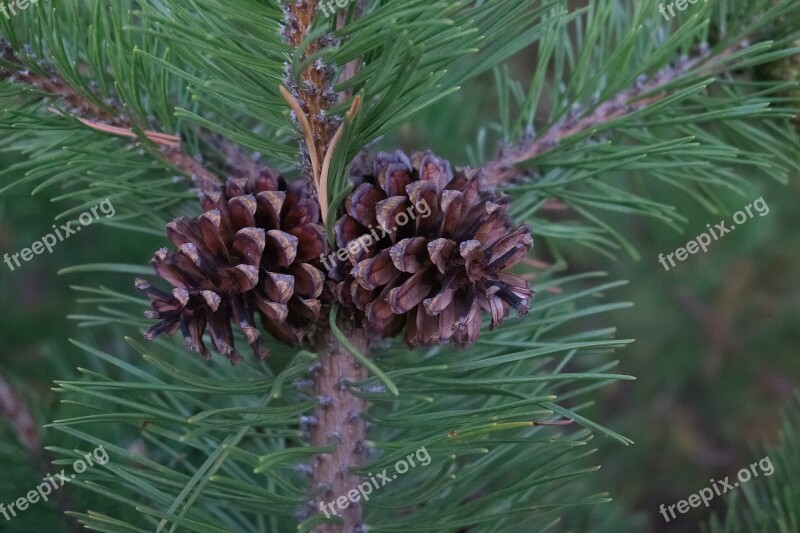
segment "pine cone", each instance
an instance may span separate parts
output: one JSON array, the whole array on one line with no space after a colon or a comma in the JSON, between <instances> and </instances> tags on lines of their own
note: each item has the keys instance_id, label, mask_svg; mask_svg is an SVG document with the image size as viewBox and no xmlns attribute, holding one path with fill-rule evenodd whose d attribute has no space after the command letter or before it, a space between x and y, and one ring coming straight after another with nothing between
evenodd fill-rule
<instances>
[{"instance_id":1,"label":"pine cone","mask_svg":"<svg viewBox=\"0 0 800 533\"><path fill-rule=\"evenodd\" d=\"M235 364L242 359L235 351L231 321L235 320L257 357L264 358L269 354L253 318L256 312L260 315L264 328L276 338L290 345L296 345L311 336L321 309L320 296L324 287L324 276L318 259L326 249L326 238L320 222L319 205L307 193L302 183L287 183L269 170L263 170L256 179L229 179L224 189L204 195L201 200L204 213L196 218L178 218L167 226L168 236L179 250L170 252L165 248L158 251L151 262L158 276L169 282L174 288L171 294L160 291L141 279L136 280L137 287L149 296L153 307L146 316L161 320L144 333L151 340L161 333L171 335L180 327L188 348L210 357L201 337L208 325L214 349Z\"/></svg>"},{"instance_id":2,"label":"pine cone","mask_svg":"<svg viewBox=\"0 0 800 533\"><path fill-rule=\"evenodd\" d=\"M336 244L341 247L340 255L333 254L325 260L326 266L333 264L330 276L335 282L334 292L340 304L351 313L356 321L364 322L373 335L384 337L396 336L405 327L407 343L412 346L431 346L452 341L462 347L477 341L483 310L491 314L491 328L498 326L512 306L520 315L528 313L533 293L525 279L506 271L527 254L533 244L529 226L516 227L506 213L510 197L480 190L478 170L458 169L453 173L449 163L428 152L413 155L413 162L399 150L393 154L381 153L376 156L371 174L355 179L355 189L345 203L345 214L335 223Z\"/></svg>"}]
</instances>

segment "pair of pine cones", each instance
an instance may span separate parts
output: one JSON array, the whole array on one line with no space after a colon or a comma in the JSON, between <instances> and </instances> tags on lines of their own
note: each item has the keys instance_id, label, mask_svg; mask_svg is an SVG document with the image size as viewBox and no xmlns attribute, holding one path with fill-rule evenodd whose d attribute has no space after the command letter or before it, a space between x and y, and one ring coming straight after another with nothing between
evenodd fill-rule
<instances>
[{"instance_id":1,"label":"pair of pine cones","mask_svg":"<svg viewBox=\"0 0 800 533\"><path fill-rule=\"evenodd\" d=\"M354 187L335 226L335 250L329 245L317 202L301 182L289 183L268 168L255 177L229 180L222 189L202 195L203 214L196 218L180 218L167 225L168 236L178 250L159 249L151 262L157 275L174 287L167 293L138 278L137 287L149 296L153 308L145 314L159 321L144 334L150 339L180 330L188 348L210 357L202 337L208 329L214 350L236 364L242 359L234 347L234 322L259 359L269 354L256 321L257 314L264 330L280 341L293 346L312 341L326 329L331 306L337 302L344 317L376 338L395 337L404 331L406 342L413 347L453 343L463 347L477 341L484 312L490 315L492 328L499 325L512 307L519 314L528 313L533 292L525 279L507 271L528 253L533 243L529 226L516 227L507 214L510 197L480 189L479 170L456 169L430 152L413 154L410 159L401 152L377 154L372 162L354 167Z\"/></svg>"}]
</instances>

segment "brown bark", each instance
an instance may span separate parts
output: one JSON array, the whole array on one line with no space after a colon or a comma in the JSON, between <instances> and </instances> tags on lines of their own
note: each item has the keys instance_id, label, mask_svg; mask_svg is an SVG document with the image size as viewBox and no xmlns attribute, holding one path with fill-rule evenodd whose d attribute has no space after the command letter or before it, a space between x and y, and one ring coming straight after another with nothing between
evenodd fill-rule
<instances>
[{"instance_id":1,"label":"brown bark","mask_svg":"<svg viewBox=\"0 0 800 533\"><path fill-rule=\"evenodd\" d=\"M363 466L366 455L366 421L363 416L367 409L367 402L351 394L347 385L365 380L368 376L366 370L331 336L315 373L314 391L321 401L314 414L316 421L311 430L311 445L316 446L335 446L333 453L317 455L312 464L311 491L320 491L313 501L313 513L325 515L320 506L331 503L343 522L339 524L331 523L320 525L315 529L316 533L352 533L361 522L363 515L361 503L348 502L347 508L341 509L333 502L342 497L347 498L348 492L356 489L360 481L360 477L351 473L352 468ZM353 345L364 354L368 356L369 344L364 330L352 328L343 331ZM326 510L333 516L329 504Z\"/></svg>"}]
</instances>

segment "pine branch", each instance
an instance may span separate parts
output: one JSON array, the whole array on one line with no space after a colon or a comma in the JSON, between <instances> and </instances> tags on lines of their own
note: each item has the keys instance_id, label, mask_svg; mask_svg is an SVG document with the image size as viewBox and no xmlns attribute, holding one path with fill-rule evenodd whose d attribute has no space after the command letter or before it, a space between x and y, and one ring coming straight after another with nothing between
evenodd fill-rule
<instances>
[{"instance_id":1,"label":"pine branch","mask_svg":"<svg viewBox=\"0 0 800 533\"><path fill-rule=\"evenodd\" d=\"M328 342L314 377L314 392L321 401L315 412L315 421L310 438L313 447L336 446L331 454L318 454L312 461L311 491L323 490L314 499L312 513L321 514L324 505L346 495L357 487L361 478L350 471L363 465L365 454L367 402L351 394L346 385L364 381L368 376L366 370L330 333ZM327 219L327 173L333 149L341 134L341 118L327 115L338 99L333 87L335 69L318 59L302 71L298 80L292 75L291 64L287 64L285 82L289 90L283 94L293 109L295 121L306 137L301 143L301 176L315 184L314 191L320 204L323 220ZM286 25L283 34L286 42L295 49L302 48L310 34L318 6L317 0L300 0L284 5ZM355 531L362 521L363 515L361 503L353 503L341 512L342 524L327 523L316 528L320 533L346 532ZM337 43L332 37L326 35L314 40L300 51L300 62L325 48L335 47ZM368 357L368 338L364 328L351 328L347 336L361 353ZM359 61L351 61L343 70L346 79L355 75L359 67ZM337 24L342 25L347 21L341 12L337 18ZM360 1L355 16L363 12L366 6ZM351 114L357 112L360 99L356 98Z\"/></svg>"},{"instance_id":2,"label":"pine branch","mask_svg":"<svg viewBox=\"0 0 800 533\"><path fill-rule=\"evenodd\" d=\"M312 161L321 162L324 158L331 141L341 121L338 117L327 115L337 99L333 87L335 71L331 65L326 65L320 60L315 60L295 78L291 63L287 63L286 68L285 83L307 119L314 145L309 147L305 142L300 142L301 156L301 172L304 178L309 179L312 174ZM285 4L284 9L286 24L282 33L286 43L296 49L302 48L311 31L318 8L318 0L300 0ZM299 62L326 48L335 47L337 43L332 37L326 35L312 41L300 53ZM299 128L300 117L295 113L295 120ZM308 151L313 150L313 154Z\"/></svg>"},{"instance_id":3,"label":"pine branch","mask_svg":"<svg viewBox=\"0 0 800 533\"><path fill-rule=\"evenodd\" d=\"M74 116L84 124L96 130L114 135L121 135L114 129L127 131L126 136L137 136L134 127L126 117L119 102L108 100L106 105L100 105L97 97L94 102L82 94L55 72L45 70L38 72L28 69L15 53L11 47L1 42L3 50L2 60L8 67L0 67L0 81L8 79L23 83L41 92L47 99L62 102L66 105L66 109L57 111L61 114ZM165 143L159 141L167 136L151 132L144 132L148 139L159 144L161 154L170 165L193 178L201 190L211 190L221 185L221 180L193 157L184 151L174 142Z\"/></svg>"},{"instance_id":4,"label":"pine branch","mask_svg":"<svg viewBox=\"0 0 800 533\"><path fill-rule=\"evenodd\" d=\"M142 365L131 364L132 359L82 347L108 365L105 374L88 370L83 381L59 383L59 390L81 399L80 413L56 426L69 435L91 443L96 436L81 432L76 427L89 423L131 426L147 443L147 456L116 445L114 468L96 472L104 483L89 482L84 486L132 508L131 523L94 513L80 519L92 530L152 529L170 523L172 531L287 531L295 526L293 510L311 501L313 517L304 524L319 524L319 531L362 531L366 522L393 531L515 531L521 513L543 531L560 499L560 480L589 472L569 464L584 456L570 448L585 444L586 433L552 438L563 417L626 444L630 441L580 416L587 405L580 398L614 380L630 378L608 372L616 364L602 358L627 342L615 340L613 327L583 331L572 321L623 307L624 304L596 304L597 297L620 284L583 286L590 274L551 279L552 271L537 273L538 296L525 319L481 335L472 351L439 345L426 354L411 354L399 341L370 354L364 330L322 331L325 339L310 383L304 354L276 343L275 356L267 363L245 360L235 370L186 358L184 349L162 340L142 348L135 339L128 342L146 359ZM294 152L275 89L283 80L296 104L295 118L309 132L302 145L300 174L308 180L311 161L317 160L316 181L327 175L323 161L335 151L337 159L330 173L341 181L332 183L330 199L320 187L321 205L344 191L345 165L366 143L394 131L416 114L532 42L541 41L549 24L539 20L553 9L553 2L448 2L446 0L354 1L335 24L315 14L322 0L289 0L284 9L284 44L278 43L279 3L199 1L163 9L162 2L144 2L141 35L155 38L140 48L135 40L122 42L112 56L114 79L125 110L138 127L157 108L159 124L170 124L173 105L183 105L178 118L193 120L205 132L183 134L189 143L199 138L217 166L241 178L258 169L234 144L246 145L270 158L293 163ZM574 126L554 116L553 146L638 118L665 103L675 86L704 85L672 70L657 84L641 82L638 94L617 92L627 84L621 77L602 95L611 99L585 113L573 113ZM438 465L415 470L364 506L351 503L339 510L340 521L324 523L320 505L348 496L359 482L359 475L388 465L425 443ZM651 203L610 187L570 196L564 187L514 198L519 218L560 206L610 206L619 210L661 214ZM141 330L141 302L105 291L94 294L134 308L136 316L108 308L78 318L94 326L126 325ZM593 88L592 53L570 69L577 90L562 93L579 101ZM602 249L601 238L582 228L572 232L546 224L531 224L546 247L548 235L577 237ZM555 167L616 163L617 153L590 147L581 161L548 162ZM139 58L147 60L154 71L180 75L186 84L162 85L156 76L143 86L139 77ZM365 108L347 129L336 130L351 96ZM603 45L634 41L609 37L603 18L593 20L588 36L603 36ZM378 462L366 466L367 406L372 427L369 444L384 452ZM80 79L65 54L53 62L66 80ZM648 137L635 150L670 150L688 142L657 143ZM349 385L365 381L397 383L391 397L378 386L356 390ZM109 64L91 53L94 40L81 45L89 51L82 57L101 73ZM526 150L538 140L522 144L500 172L526 161ZM651 55L644 72L658 72L671 51ZM596 2L601 13L629 14L613 0ZM622 144L615 146L634 170L640 153ZM179 162L193 173L204 166L180 150ZM556 44L571 59L568 31ZM367 377L373 355L384 376ZM114 22L116 35L138 35ZM618 62L628 65L632 50L620 52ZM92 101L93 93L80 83L73 86ZM305 433L296 416L314 421ZM560 291L564 283L580 283L580 289ZM685 50L694 37L670 45ZM711 154L721 158L732 152L717 147ZM430 146L456 137L449 131ZM569 16L542 19L567 24ZM309 401L305 393L309 386L319 401ZM566 100L553 107L563 110L573 103ZM87 397L101 407L92 413ZM347 131L338 145L335 131ZM139 11L128 24L139 26ZM334 29L337 40L320 32Z\"/></svg>"},{"instance_id":5,"label":"pine branch","mask_svg":"<svg viewBox=\"0 0 800 533\"><path fill-rule=\"evenodd\" d=\"M313 511L318 514L323 505L334 502L338 498L357 488L360 478L349 471L363 465L366 454L366 422L363 416L367 410L367 401L351 394L347 385L364 381L368 377L365 369L331 335L327 356L322 357L314 376L314 392L320 399L320 405L316 408L314 416L316 420L311 432L311 442L314 447L336 446L334 453L317 455L314 459L311 480L312 490L322 489L313 502ZM322 525L316 530L320 533L330 533L355 531L363 516L361 502L352 503L339 513L343 521L341 525L330 523ZM368 355L368 340L363 330L353 328L347 336L360 352Z\"/></svg>"},{"instance_id":6,"label":"pine branch","mask_svg":"<svg viewBox=\"0 0 800 533\"><path fill-rule=\"evenodd\" d=\"M601 128L611 122L645 109L662 100L674 92L669 86L688 74L694 74L695 78L714 74L727 58L735 53L748 47L749 41L743 41L732 46L720 53L712 56L708 48L703 46L694 57L684 57L677 60L675 65L666 67L658 72L648 80L643 76L638 78L636 84L617 93L607 100L594 108L591 112L582 116L577 112L570 112L540 137L524 136L519 143L502 151L498 158L482 165L483 187L494 188L518 181L526 176L526 171L515 166L535 158L558 147L563 140L587 131Z\"/></svg>"}]
</instances>

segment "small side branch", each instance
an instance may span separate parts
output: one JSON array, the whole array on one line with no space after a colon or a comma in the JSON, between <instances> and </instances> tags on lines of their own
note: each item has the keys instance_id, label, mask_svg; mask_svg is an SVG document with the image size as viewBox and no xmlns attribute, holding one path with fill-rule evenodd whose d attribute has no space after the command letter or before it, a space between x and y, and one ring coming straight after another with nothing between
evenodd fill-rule
<instances>
[{"instance_id":1,"label":"small side branch","mask_svg":"<svg viewBox=\"0 0 800 533\"><path fill-rule=\"evenodd\" d=\"M56 107L51 107L51 111L61 115L74 116L86 126L110 135L138 138L130 122L120 110L121 106L117 104L102 106L83 95L66 81L55 73L42 74L28 69L9 46L1 43L2 51L2 58L7 64L14 65L13 69L0 67L0 80L11 80L23 84L44 94ZM193 178L200 189L206 191L214 189L221 184L221 180L198 161L180 148L180 137L149 131L144 133L149 140L160 146L162 156L170 165Z\"/></svg>"},{"instance_id":2,"label":"small side branch","mask_svg":"<svg viewBox=\"0 0 800 533\"><path fill-rule=\"evenodd\" d=\"M745 41L737 44L708 60L711 54L708 49L701 50L696 56L679 60L675 66L666 67L647 80L640 78L635 86L623 90L599 105L591 113L581 116L570 114L555 124L541 137L524 139L516 145L506 149L500 157L482 165L483 187L492 188L515 182L524 177L525 172L516 168L517 165L550 151L559 146L562 140L586 131L599 128L612 121L648 107L666 98L672 92L665 88L676 80L696 69L699 75L712 75L723 61L733 54L747 47L749 43Z\"/></svg>"}]
</instances>

